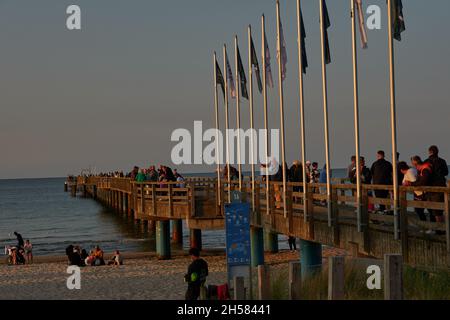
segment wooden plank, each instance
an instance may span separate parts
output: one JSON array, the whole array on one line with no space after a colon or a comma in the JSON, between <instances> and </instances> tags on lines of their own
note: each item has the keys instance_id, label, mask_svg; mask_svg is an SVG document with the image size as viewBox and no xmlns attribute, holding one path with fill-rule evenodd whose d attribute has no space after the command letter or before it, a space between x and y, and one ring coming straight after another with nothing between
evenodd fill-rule
<instances>
[{"instance_id":1,"label":"wooden plank","mask_svg":"<svg viewBox=\"0 0 450 320\"><path fill-rule=\"evenodd\" d=\"M268 300L271 298L270 281L270 271L268 266L266 265L260 265L257 267L258 273L258 299L261 300Z\"/></svg>"},{"instance_id":2,"label":"wooden plank","mask_svg":"<svg viewBox=\"0 0 450 320\"><path fill-rule=\"evenodd\" d=\"M343 300L345 296L344 293L344 256L332 256L328 258L328 300Z\"/></svg>"},{"instance_id":3,"label":"wooden plank","mask_svg":"<svg viewBox=\"0 0 450 320\"><path fill-rule=\"evenodd\" d=\"M450 193L446 192L444 196L445 210L445 225L446 239L447 259L447 266L450 267L450 220L449 222L450 216Z\"/></svg>"},{"instance_id":4,"label":"wooden plank","mask_svg":"<svg viewBox=\"0 0 450 320\"><path fill-rule=\"evenodd\" d=\"M400 213L399 211L400 217L400 234L402 254L405 261L409 261L408 248L408 214L406 204L407 200L406 196L407 196L405 191L401 191L400 194Z\"/></svg>"},{"instance_id":5,"label":"wooden plank","mask_svg":"<svg viewBox=\"0 0 450 320\"><path fill-rule=\"evenodd\" d=\"M244 300L246 299L245 290L245 284L244 277L235 276L234 279L234 300Z\"/></svg>"},{"instance_id":6,"label":"wooden plank","mask_svg":"<svg viewBox=\"0 0 450 320\"><path fill-rule=\"evenodd\" d=\"M168 196L169 200L168 198L169 204L169 213L172 218L173 214L173 206L172 191L172 187L171 183L168 187Z\"/></svg>"},{"instance_id":7,"label":"wooden plank","mask_svg":"<svg viewBox=\"0 0 450 320\"><path fill-rule=\"evenodd\" d=\"M301 296L301 266L300 262L296 262L292 261L290 262L289 263L289 299L292 300L300 300Z\"/></svg>"},{"instance_id":8,"label":"wooden plank","mask_svg":"<svg viewBox=\"0 0 450 320\"><path fill-rule=\"evenodd\" d=\"M398 254L384 254L384 300L403 300L403 269L402 256Z\"/></svg>"}]
</instances>

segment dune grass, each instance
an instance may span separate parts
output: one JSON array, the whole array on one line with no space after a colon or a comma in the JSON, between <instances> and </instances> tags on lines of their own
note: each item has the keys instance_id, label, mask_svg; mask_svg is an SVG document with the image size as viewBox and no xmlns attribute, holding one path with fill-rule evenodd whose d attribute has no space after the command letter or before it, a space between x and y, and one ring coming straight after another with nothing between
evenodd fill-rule
<instances>
[{"instance_id":1,"label":"dune grass","mask_svg":"<svg viewBox=\"0 0 450 320\"><path fill-rule=\"evenodd\" d=\"M450 273L443 271L432 273L406 266L403 271L404 297L407 300L450 300ZM384 296L383 287L383 278L381 281L381 290L371 290L367 288L366 283L368 276L365 268L348 260L345 265L345 299L354 300L382 300ZM328 287L328 270L326 264L321 271L303 281L301 291L303 300L326 300ZM287 268L279 268L271 272L271 282L272 298L275 300L289 299L288 288L288 272Z\"/></svg>"}]
</instances>

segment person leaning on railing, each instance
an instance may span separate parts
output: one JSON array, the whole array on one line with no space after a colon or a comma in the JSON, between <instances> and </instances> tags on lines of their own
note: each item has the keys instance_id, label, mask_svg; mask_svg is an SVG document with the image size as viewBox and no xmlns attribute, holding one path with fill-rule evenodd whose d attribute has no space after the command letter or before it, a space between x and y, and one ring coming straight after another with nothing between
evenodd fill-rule
<instances>
[{"instance_id":1,"label":"person leaning on railing","mask_svg":"<svg viewBox=\"0 0 450 320\"><path fill-rule=\"evenodd\" d=\"M429 153L429 158L424 161L432 166L432 178L431 185L438 187L446 187L447 185L446 177L449 174L447 162L443 159L439 157L439 151L438 147L433 145L429 147L428 151ZM444 195L442 192L436 193L434 192L429 194L429 201L438 202L444 202ZM437 222L444 222L444 216L442 210L437 210L433 209L430 210L432 215Z\"/></svg>"}]
</instances>

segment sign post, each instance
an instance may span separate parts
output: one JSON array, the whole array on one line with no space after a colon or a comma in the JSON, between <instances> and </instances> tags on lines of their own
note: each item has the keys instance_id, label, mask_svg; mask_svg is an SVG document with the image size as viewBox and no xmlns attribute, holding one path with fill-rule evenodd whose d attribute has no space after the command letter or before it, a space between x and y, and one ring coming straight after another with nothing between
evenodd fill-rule
<instances>
[{"instance_id":1,"label":"sign post","mask_svg":"<svg viewBox=\"0 0 450 320\"><path fill-rule=\"evenodd\" d=\"M251 253L250 236L250 204L245 202L241 202L241 193L235 190L232 194L232 203L225 204L226 246L227 269L228 281L230 288L235 276L249 278L249 289L250 300L252 296Z\"/></svg>"}]
</instances>

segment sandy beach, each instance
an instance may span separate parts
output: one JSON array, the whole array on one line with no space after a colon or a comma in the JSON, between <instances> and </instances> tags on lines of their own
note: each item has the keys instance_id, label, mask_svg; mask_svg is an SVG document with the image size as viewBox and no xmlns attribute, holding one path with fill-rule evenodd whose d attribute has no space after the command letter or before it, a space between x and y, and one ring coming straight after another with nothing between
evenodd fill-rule
<instances>
[{"instance_id":1,"label":"sandy beach","mask_svg":"<svg viewBox=\"0 0 450 320\"><path fill-rule=\"evenodd\" d=\"M81 273L81 290L70 290L65 286L69 274L66 273L67 265L63 257L51 257L36 259L37 263L29 265L17 266L0 265L0 299L43 299L47 300L62 299L66 300L119 299L159 299L164 300L183 299L186 286L182 278L191 259L185 253L176 252L171 260L158 260L153 253L141 253L125 254L125 265L119 266L83 267ZM208 284L221 284L226 282L226 270L224 254L217 251L205 251L204 258L209 264ZM283 251L277 254L266 254L266 262L275 273L277 269L287 269L289 261L296 261L300 258L297 252ZM324 258L330 255L346 255L345 251L332 248L324 248Z\"/></svg>"}]
</instances>

